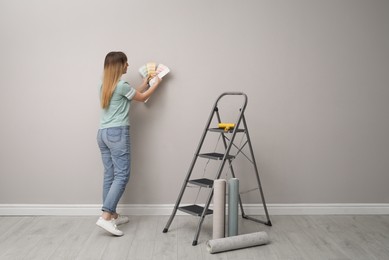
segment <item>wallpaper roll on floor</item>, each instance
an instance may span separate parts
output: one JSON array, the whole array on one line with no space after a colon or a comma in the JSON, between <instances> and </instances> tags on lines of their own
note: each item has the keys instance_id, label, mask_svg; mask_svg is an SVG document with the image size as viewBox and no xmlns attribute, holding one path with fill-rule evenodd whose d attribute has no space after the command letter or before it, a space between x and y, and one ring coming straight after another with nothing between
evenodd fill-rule
<instances>
[{"instance_id":1,"label":"wallpaper roll on floor","mask_svg":"<svg viewBox=\"0 0 389 260\"><path fill-rule=\"evenodd\" d=\"M215 239L220 238L224 238L225 236L225 212L226 198L225 200L226 192L226 180L222 179L216 179L218 180L214 180L214 186L213 184L214 189L213 208L213 234L212 238Z\"/></svg>"},{"instance_id":2,"label":"wallpaper roll on floor","mask_svg":"<svg viewBox=\"0 0 389 260\"><path fill-rule=\"evenodd\" d=\"M256 232L254 233L246 234L230 237L209 240L206 244L207 249L211 254L226 251L256 246L257 246L266 244L270 242L269 238L266 232Z\"/></svg>"},{"instance_id":3,"label":"wallpaper roll on floor","mask_svg":"<svg viewBox=\"0 0 389 260\"><path fill-rule=\"evenodd\" d=\"M239 185L239 179L235 178L231 178L228 182L228 236L234 236L238 235L238 207Z\"/></svg>"}]
</instances>

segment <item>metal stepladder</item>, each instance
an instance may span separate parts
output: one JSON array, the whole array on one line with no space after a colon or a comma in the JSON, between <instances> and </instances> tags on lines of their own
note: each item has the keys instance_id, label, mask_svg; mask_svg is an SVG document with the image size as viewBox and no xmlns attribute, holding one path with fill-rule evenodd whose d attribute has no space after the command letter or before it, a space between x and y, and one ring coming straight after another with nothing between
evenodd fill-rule
<instances>
[{"instance_id":1,"label":"metal stepladder","mask_svg":"<svg viewBox=\"0 0 389 260\"><path fill-rule=\"evenodd\" d=\"M214 105L209 117L197 148L184 181L178 197L171 215L163 231L163 234L167 232L178 210L182 211L189 214L200 217L192 245L197 245L198 239L203 221L206 215L212 214L214 212L209 208L213 195L213 180L205 178L197 179L191 179L192 172L199 157L213 160L217 160L220 162L215 179L219 179L223 171L224 166L228 161L229 169L233 178L235 178L235 174L233 169L232 162L235 156L230 154L231 148L234 147L239 150L237 154L242 153L242 150L246 144L248 144L251 160L247 155L243 154L252 164L255 172L255 175L263 206L266 217L266 221L265 221L251 217L245 214L241 198L239 194L239 203L242 215L243 218L247 219L270 226L272 226L267 209L256 163L244 113L247 105L247 94L240 92L226 92L219 96ZM226 131L225 129L219 128L210 128L211 123L215 115L218 123L221 123L221 119L218 106L220 100L226 96L239 96L243 96L243 104L239 110L239 114L234 127ZM181 201L188 184L210 189L209 193L203 208L203 206L196 205L180 206ZM200 153L202 147L205 139L208 132L214 132L219 133L222 137L223 143L225 150L224 154L215 152L209 153ZM246 135L246 142L240 147L233 143L238 132ZM229 138L225 135L228 133L233 135Z\"/></svg>"}]
</instances>

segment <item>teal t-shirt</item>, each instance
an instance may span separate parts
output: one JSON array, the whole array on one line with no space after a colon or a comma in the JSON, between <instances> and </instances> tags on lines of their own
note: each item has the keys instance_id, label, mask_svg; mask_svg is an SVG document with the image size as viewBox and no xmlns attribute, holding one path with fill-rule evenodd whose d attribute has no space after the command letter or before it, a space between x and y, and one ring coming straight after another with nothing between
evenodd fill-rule
<instances>
[{"instance_id":1,"label":"teal t-shirt","mask_svg":"<svg viewBox=\"0 0 389 260\"><path fill-rule=\"evenodd\" d=\"M122 80L120 80L117 85L111 98L109 106L105 109L101 109L100 124L100 129L112 127L125 126L130 126L129 120L129 116L130 102L136 93L136 90L132 87L126 82ZM102 86L100 86L100 97L101 95L101 90Z\"/></svg>"}]
</instances>

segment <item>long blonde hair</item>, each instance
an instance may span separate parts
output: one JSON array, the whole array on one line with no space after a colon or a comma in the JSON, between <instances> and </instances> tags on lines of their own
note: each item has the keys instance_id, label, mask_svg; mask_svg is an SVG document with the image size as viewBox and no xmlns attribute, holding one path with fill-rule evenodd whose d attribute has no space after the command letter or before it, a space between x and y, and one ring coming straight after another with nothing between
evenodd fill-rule
<instances>
[{"instance_id":1,"label":"long blonde hair","mask_svg":"<svg viewBox=\"0 0 389 260\"><path fill-rule=\"evenodd\" d=\"M119 81L123 73L124 66L127 62L127 56L122 52L111 52L106 55L104 63L104 68L103 81L101 95L101 107L104 109L108 107L112 96L117 84Z\"/></svg>"}]
</instances>

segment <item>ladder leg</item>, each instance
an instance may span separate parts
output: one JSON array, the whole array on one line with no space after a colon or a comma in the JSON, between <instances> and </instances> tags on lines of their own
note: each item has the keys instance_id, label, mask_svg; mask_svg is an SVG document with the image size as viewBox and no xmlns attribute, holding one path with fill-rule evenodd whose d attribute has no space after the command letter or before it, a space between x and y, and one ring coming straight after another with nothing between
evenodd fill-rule
<instances>
[{"instance_id":1,"label":"ladder leg","mask_svg":"<svg viewBox=\"0 0 389 260\"><path fill-rule=\"evenodd\" d=\"M254 218L246 216L246 218L254 221L262 223L267 225L272 226L270 219L265 201L264 195L260 180L257 166L250 138L246 122L244 115L243 116L243 120L244 128L246 129L246 133L248 141L248 143L251 155L253 162L254 167L256 175L256 177L260 193L262 202L264 209L267 221L268 222L264 222Z\"/></svg>"},{"instance_id":2,"label":"ladder leg","mask_svg":"<svg viewBox=\"0 0 389 260\"><path fill-rule=\"evenodd\" d=\"M213 196L213 188L209 195L205 205L201 216L200 217L196 233L195 234L194 239L192 243L193 246L197 245L198 239L201 229L201 227L203 223L206 213L208 209ZM220 176L220 173L219 174Z\"/></svg>"},{"instance_id":3,"label":"ladder leg","mask_svg":"<svg viewBox=\"0 0 389 260\"><path fill-rule=\"evenodd\" d=\"M163 233L167 233L168 230L175 216L179 205L183 195L186 185L187 181L185 181L183 187L181 189L180 193L173 210L167 223L164 229L163 228Z\"/></svg>"},{"instance_id":4,"label":"ladder leg","mask_svg":"<svg viewBox=\"0 0 389 260\"><path fill-rule=\"evenodd\" d=\"M179 195L176 202L172 213L163 231L163 233L166 233L168 230L175 216L179 206L188 182L192 172L197 159L198 150L197 152L194 157L191 164L186 177L181 188ZM200 141L199 147L201 147L203 140ZM199 150L200 148L197 149Z\"/></svg>"},{"instance_id":5,"label":"ladder leg","mask_svg":"<svg viewBox=\"0 0 389 260\"><path fill-rule=\"evenodd\" d=\"M204 220L204 217L200 217L198 225L194 238L193 243L192 241L192 246L196 246L198 242L198 238L200 233L202 224Z\"/></svg>"},{"instance_id":6,"label":"ladder leg","mask_svg":"<svg viewBox=\"0 0 389 260\"><path fill-rule=\"evenodd\" d=\"M201 216L198 224L197 231L196 231L192 245L194 246L197 245L198 239L203 221L204 221L204 218L208 209L213 196L213 187L208 197L205 205ZM227 160L225 156L224 159L219 166L218 172L216 178L217 179L219 179L223 170L226 160Z\"/></svg>"},{"instance_id":7,"label":"ladder leg","mask_svg":"<svg viewBox=\"0 0 389 260\"><path fill-rule=\"evenodd\" d=\"M176 202L172 213L163 231L163 233L166 233L168 230L175 216L179 206L188 182L192 172L197 159L197 156L203 142L203 138L200 142L198 149L195 155L194 156L191 164L185 179L182 186L178 197Z\"/></svg>"},{"instance_id":8,"label":"ladder leg","mask_svg":"<svg viewBox=\"0 0 389 260\"><path fill-rule=\"evenodd\" d=\"M205 205L201 216L198 224L197 231L196 231L192 245L194 246L197 245L198 239L203 221L204 221L204 218L208 209L213 196L213 187L208 197ZM224 158L219 167L216 179L219 179L223 170L225 163L227 159L225 158Z\"/></svg>"}]
</instances>

